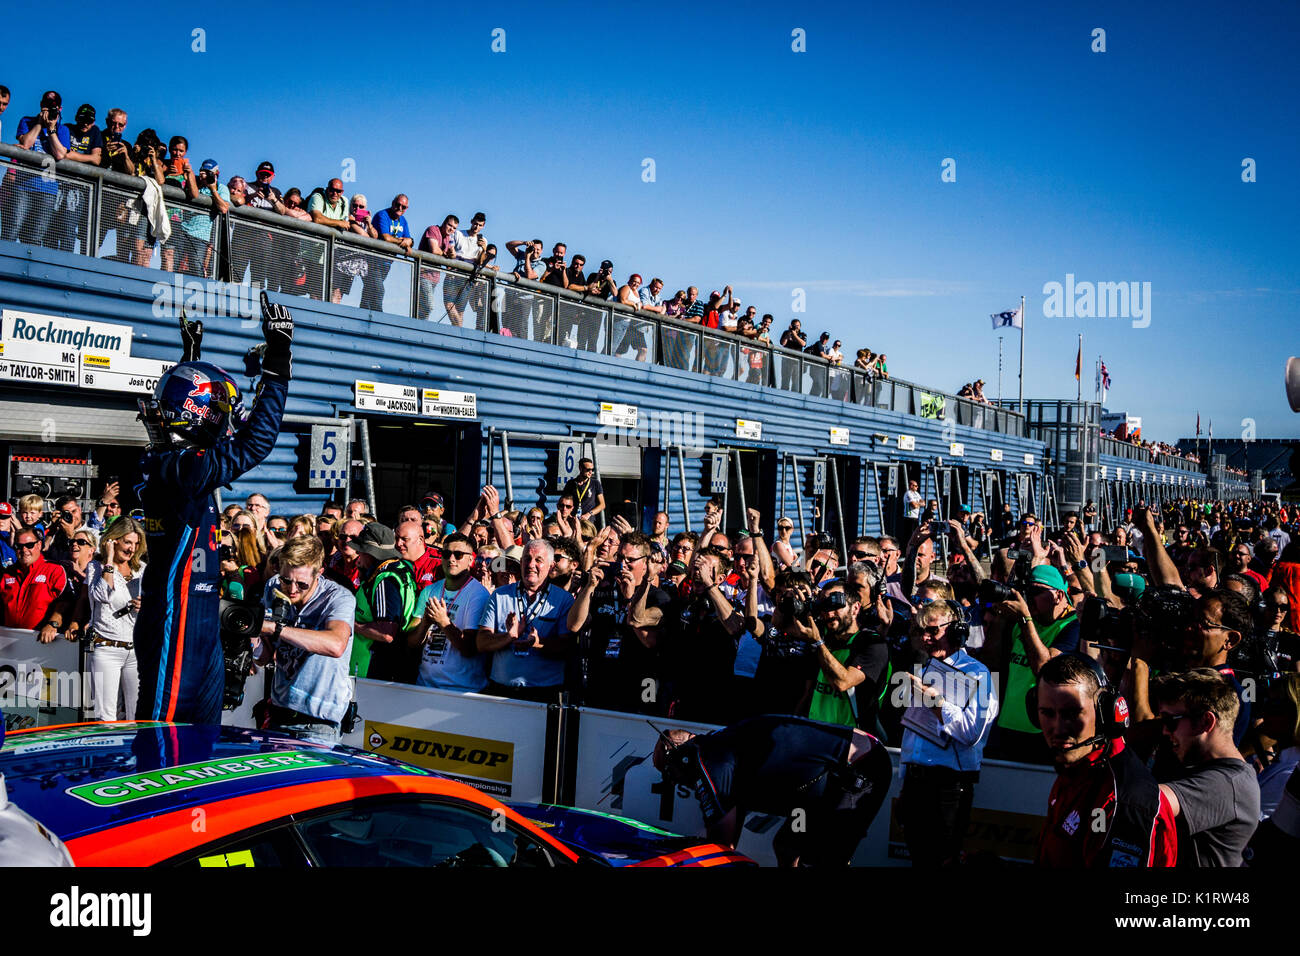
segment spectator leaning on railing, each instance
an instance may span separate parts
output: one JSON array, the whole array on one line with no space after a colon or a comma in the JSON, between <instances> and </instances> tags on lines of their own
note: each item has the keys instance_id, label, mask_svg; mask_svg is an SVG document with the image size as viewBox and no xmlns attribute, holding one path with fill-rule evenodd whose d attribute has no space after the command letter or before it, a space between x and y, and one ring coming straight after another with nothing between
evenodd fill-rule
<instances>
[{"instance_id":1,"label":"spectator leaning on railing","mask_svg":"<svg viewBox=\"0 0 1300 956\"><path fill-rule=\"evenodd\" d=\"M59 193L59 182L53 177L47 177L43 172L18 173L11 195L12 207L6 211L1 234L5 240L43 245L53 216ZM49 155L56 161L65 159L71 147L70 129L61 122L61 96L55 91L48 91L42 95L38 114L21 118L17 132L17 144L22 148Z\"/></svg>"}]
</instances>

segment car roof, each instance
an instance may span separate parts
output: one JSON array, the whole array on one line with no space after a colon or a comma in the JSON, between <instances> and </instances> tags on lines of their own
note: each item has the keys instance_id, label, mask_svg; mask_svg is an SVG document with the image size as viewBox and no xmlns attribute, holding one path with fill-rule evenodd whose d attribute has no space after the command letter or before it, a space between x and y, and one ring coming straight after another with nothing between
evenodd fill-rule
<instances>
[{"instance_id":1,"label":"car roof","mask_svg":"<svg viewBox=\"0 0 1300 956\"><path fill-rule=\"evenodd\" d=\"M317 745L277 733L227 727L127 721L34 728L7 734L0 749L0 769L12 800L66 841L168 814L299 785L399 778L395 791L420 791L460 796L479 793L466 785L392 759L348 748ZM335 795L338 787L321 787Z\"/></svg>"}]
</instances>

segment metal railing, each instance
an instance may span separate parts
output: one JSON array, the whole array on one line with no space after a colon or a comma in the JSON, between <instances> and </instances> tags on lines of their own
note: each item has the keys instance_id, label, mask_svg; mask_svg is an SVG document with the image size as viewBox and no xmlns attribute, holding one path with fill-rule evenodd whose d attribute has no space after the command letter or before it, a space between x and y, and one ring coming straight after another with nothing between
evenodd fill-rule
<instances>
[{"instance_id":1,"label":"metal railing","mask_svg":"<svg viewBox=\"0 0 1300 956\"><path fill-rule=\"evenodd\" d=\"M162 245L155 240L144 203L142 179L75 163L40 164L45 156L0 143L0 238L326 301L522 339L922 417L955 420L958 424L1023 437L1026 433L1023 416L1012 410L974 402L901 380L846 367L720 329L708 329L670 317L596 299L498 271L426 253L395 254L393 244L245 206L216 215L208 198L189 199L172 185L162 189L172 234Z\"/></svg>"},{"instance_id":2,"label":"metal railing","mask_svg":"<svg viewBox=\"0 0 1300 956\"><path fill-rule=\"evenodd\" d=\"M1205 474L1203 465L1187 459L1148 449L1141 446L1107 437L1101 436L1100 453L1152 465L1158 465L1190 473Z\"/></svg>"}]
</instances>

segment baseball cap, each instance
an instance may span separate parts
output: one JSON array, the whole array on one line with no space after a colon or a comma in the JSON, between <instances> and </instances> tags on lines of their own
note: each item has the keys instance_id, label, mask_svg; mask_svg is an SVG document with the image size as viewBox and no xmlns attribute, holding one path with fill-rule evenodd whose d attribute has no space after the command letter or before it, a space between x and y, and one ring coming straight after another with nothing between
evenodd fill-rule
<instances>
[{"instance_id":1,"label":"baseball cap","mask_svg":"<svg viewBox=\"0 0 1300 956\"><path fill-rule=\"evenodd\" d=\"M42 96L41 103L41 107L51 106L60 108L62 103L60 94L53 90L45 92Z\"/></svg>"},{"instance_id":2,"label":"baseball cap","mask_svg":"<svg viewBox=\"0 0 1300 956\"><path fill-rule=\"evenodd\" d=\"M1049 565L1039 565L1032 569L1029 579L1030 583L1063 592L1067 592L1066 582L1058 569Z\"/></svg>"},{"instance_id":3,"label":"baseball cap","mask_svg":"<svg viewBox=\"0 0 1300 956\"><path fill-rule=\"evenodd\" d=\"M394 547L394 533L392 529L378 522L370 522L352 542L353 549L369 555L380 561L390 560L400 557Z\"/></svg>"},{"instance_id":4,"label":"baseball cap","mask_svg":"<svg viewBox=\"0 0 1300 956\"><path fill-rule=\"evenodd\" d=\"M1124 573L1115 574L1114 591L1127 603L1131 603L1141 597L1147 586L1146 580L1140 574Z\"/></svg>"},{"instance_id":5,"label":"baseball cap","mask_svg":"<svg viewBox=\"0 0 1300 956\"><path fill-rule=\"evenodd\" d=\"M201 165L200 170L202 172L210 171L215 173L220 171L218 162L214 159L209 158L204 160Z\"/></svg>"},{"instance_id":6,"label":"baseball cap","mask_svg":"<svg viewBox=\"0 0 1300 956\"><path fill-rule=\"evenodd\" d=\"M79 123L87 121L93 121L96 117L96 112L94 106L88 103L83 103L77 110L75 114L75 122Z\"/></svg>"},{"instance_id":7,"label":"baseball cap","mask_svg":"<svg viewBox=\"0 0 1300 956\"><path fill-rule=\"evenodd\" d=\"M613 270L614 266L611 260L606 259L602 261L600 267L603 270Z\"/></svg>"},{"instance_id":8,"label":"baseball cap","mask_svg":"<svg viewBox=\"0 0 1300 956\"><path fill-rule=\"evenodd\" d=\"M960 506L962 513L971 513L972 510L970 505L964 504Z\"/></svg>"},{"instance_id":9,"label":"baseball cap","mask_svg":"<svg viewBox=\"0 0 1300 956\"><path fill-rule=\"evenodd\" d=\"M434 493L424 497L421 501L421 506L436 507L444 507L444 498L439 494Z\"/></svg>"},{"instance_id":10,"label":"baseball cap","mask_svg":"<svg viewBox=\"0 0 1300 956\"><path fill-rule=\"evenodd\" d=\"M12 517L14 513L12 505L8 501L0 502L0 517Z\"/></svg>"},{"instance_id":11,"label":"baseball cap","mask_svg":"<svg viewBox=\"0 0 1300 956\"><path fill-rule=\"evenodd\" d=\"M268 171L273 174L275 173L275 169L273 165L270 161L264 161L258 165L256 172Z\"/></svg>"}]
</instances>

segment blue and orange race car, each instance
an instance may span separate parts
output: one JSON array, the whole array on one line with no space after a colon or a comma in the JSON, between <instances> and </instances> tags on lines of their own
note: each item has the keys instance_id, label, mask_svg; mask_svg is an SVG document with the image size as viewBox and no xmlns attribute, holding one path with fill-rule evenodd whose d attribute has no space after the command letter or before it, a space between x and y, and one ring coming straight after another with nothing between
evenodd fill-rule
<instances>
[{"instance_id":1,"label":"blue and orange race car","mask_svg":"<svg viewBox=\"0 0 1300 956\"><path fill-rule=\"evenodd\" d=\"M753 864L734 850L598 813L543 805L508 805L468 785L389 758L344 747L325 747L270 732L168 723L108 722L33 728L7 734L0 749L0 771L10 799L60 838L76 865L218 867L255 866L382 866L553 867L586 862L618 866L728 866Z\"/></svg>"}]
</instances>

